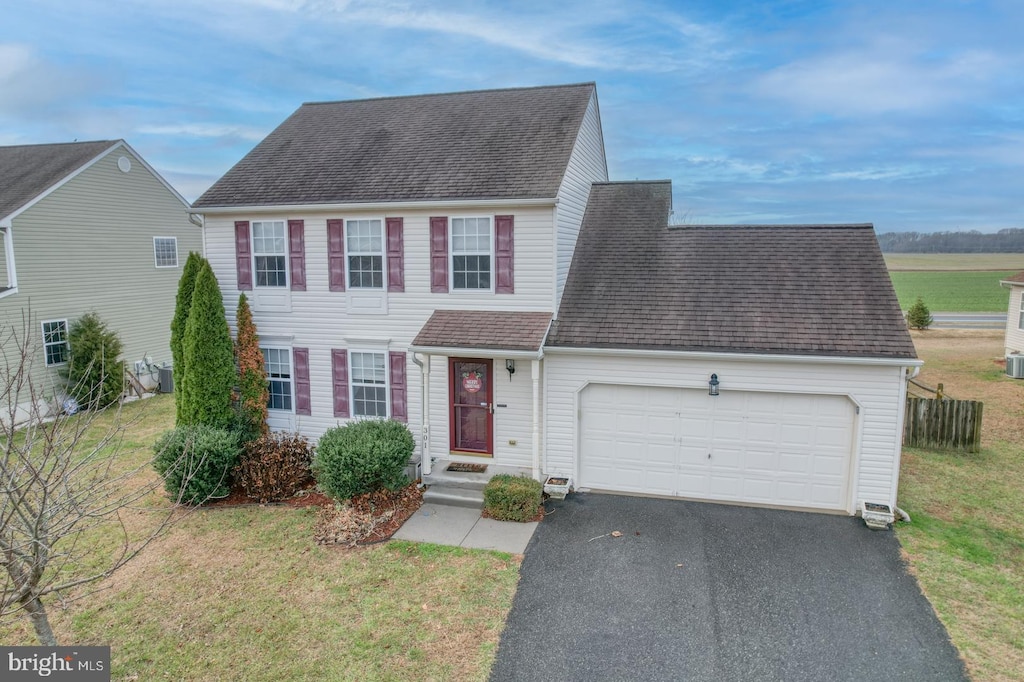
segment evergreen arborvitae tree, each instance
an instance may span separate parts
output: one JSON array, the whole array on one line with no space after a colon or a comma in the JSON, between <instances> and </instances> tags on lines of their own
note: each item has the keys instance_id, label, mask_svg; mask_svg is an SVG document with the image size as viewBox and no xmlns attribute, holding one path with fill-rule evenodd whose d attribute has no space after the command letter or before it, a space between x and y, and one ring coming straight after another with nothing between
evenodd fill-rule
<instances>
[{"instance_id":1,"label":"evergreen arborvitae tree","mask_svg":"<svg viewBox=\"0 0 1024 682\"><path fill-rule=\"evenodd\" d=\"M103 409L118 401L124 391L124 362L120 359L122 344L117 334L105 325L96 313L87 313L72 324L68 332L69 362L64 373L68 381L68 393L85 409Z\"/></svg>"},{"instance_id":2,"label":"evergreen arborvitae tree","mask_svg":"<svg viewBox=\"0 0 1024 682\"><path fill-rule=\"evenodd\" d=\"M185 329L191 306L195 280L204 260L201 255L195 252L190 252L182 272L177 293L175 313L171 323L171 336L170 343L172 355L176 413L177 420L181 420L181 398L185 366L184 351L184 343Z\"/></svg>"},{"instance_id":3,"label":"evergreen arborvitae tree","mask_svg":"<svg viewBox=\"0 0 1024 682\"><path fill-rule=\"evenodd\" d=\"M922 297L918 296L916 302L908 309L906 318L908 326L915 329L927 329L933 322L931 314Z\"/></svg>"},{"instance_id":4,"label":"evergreen arborvitae tree","mask_svg":"<svg viewBox=\"0 0 1024 682\"><path fill-rule=\"evenodd\" d=\"M239 424L244 441L254 440L268 432L267 422L269 393L263 355L260 349L258 335L246 297L244 293L240 295L237 311L237 337L235 345L235 353L239 376Z\"/></svg>"},{"instance_id":5,"label":"evergreen arborvitae tree","mask_svg":"<svg viewBox=\"0 0 1024 682\"><path fill-rule=\"evenodd\" d=\"M178 422L183 425L205 425L226 430L232 425L232 393L236 377L233 353L233 345L226 319L222 298L216 278L208 262L204 260L195 280L192 302L184 335L184 358L185 368L180 399L181 412Z\"/></svg>"}]
</instances>

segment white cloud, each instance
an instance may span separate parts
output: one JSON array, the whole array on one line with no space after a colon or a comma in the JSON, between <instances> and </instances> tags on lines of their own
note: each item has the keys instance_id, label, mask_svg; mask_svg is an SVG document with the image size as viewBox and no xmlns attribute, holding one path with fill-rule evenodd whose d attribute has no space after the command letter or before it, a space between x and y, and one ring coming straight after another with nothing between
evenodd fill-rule
<instances>
[{"instance_id":1,"label":"white cloud","mask_svg":"<svg viewBox=\"0 0 1024 682\"><path fill-rule=\"evenodd\" d=\"M136 132L140 134L176 136L207 138L232 137L252 141L260 141L267 135L266 130L246 126L197 123L186 123L170 125L147 125L136 127Z\"/></svg>"}]
</instances>

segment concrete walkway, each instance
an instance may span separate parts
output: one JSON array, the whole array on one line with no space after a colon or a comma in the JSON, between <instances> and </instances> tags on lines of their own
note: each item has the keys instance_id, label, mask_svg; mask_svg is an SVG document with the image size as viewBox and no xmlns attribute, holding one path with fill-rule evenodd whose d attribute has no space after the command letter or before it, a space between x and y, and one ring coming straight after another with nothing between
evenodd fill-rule
<instances>
[{"instance_id":1,"label":"concrete walkway","mask_svg":"<svg viewBox=\"0 0 1024 682\"><path fill-rule=\"evenodd\" d=\"M425 503L394 535L394 539L478 549L485 549L517 554L523 554L537 526L537 522L524 523L506 522L483 518L479 509Z\"/></svg>"}]
</instances>

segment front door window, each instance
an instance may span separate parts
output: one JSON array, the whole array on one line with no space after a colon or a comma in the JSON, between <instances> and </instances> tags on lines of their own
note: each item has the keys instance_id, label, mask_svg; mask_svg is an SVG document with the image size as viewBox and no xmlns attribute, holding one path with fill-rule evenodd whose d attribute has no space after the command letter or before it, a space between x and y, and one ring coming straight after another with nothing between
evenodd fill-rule
<instances>
[{"instance_id":1,"label":"front door window","mask_svg":"<svg viewBox=\"0 0 1024 682\"><path fill-rule=\"evenodd\" d=\"M451 358L450 363L450 388L451 450L456 451L477 454L489 455L493 454L492 429L492 388L491 384L492 360L460 359Z\"/></svg>"}]
</instances>

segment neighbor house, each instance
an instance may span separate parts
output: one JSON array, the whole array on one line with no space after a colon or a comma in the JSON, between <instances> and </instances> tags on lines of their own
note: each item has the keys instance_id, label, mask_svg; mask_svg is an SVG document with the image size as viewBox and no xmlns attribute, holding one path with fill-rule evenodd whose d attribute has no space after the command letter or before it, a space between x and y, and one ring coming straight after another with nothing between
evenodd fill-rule
<instances>
[{"instance_id":1,"label":"neighbor house","mask_svg":"<svg viewBox=\"0 0 1024 682\"><path fill-rule=\"evenodd\" d=\"M596 88L586 84L311 104L302 106L194 203L204 215L206 253L220 281L230 318L240 292L251 300L270 379L270 426L313 436L352 419L386 417L406 421L417 436L416 456L427 479L449 461L490 463L543 478L552 474L569 478L577 488L707 499L855 513L861 500L895 505L906 374L918 364L870 226L774 227L669 227L670 183L608 183Z\"/></svg>"},{"instance_id":2,"label":"neighbor house","mask_svg":"<svg viewBox=\"0 0 1024 682\"><path fill-rule=\"evenodd\" d=\"M999 283L1010 290L1004 346L1006 355L1024 353L1024 271L1014 274Z\"/></svg>"},{"instance_id":3,"label":"neighbor house","mask_svg":"<svg viewBox=\"0 0 1024 682\"><path fill-rule=\"evenodd\" d=\"M31 356L35 387L50 397L60 392L59 370L68 358L67 336L70 325L83 314L94 311L119 336L124 346L123 359L144 384L155 385L160 365L171 362L169 329L182 264L189 251L202 251L202 231L190 221L189 204L123 140L0 147L0 232L5 256L0 281L0 318L9 330L28 332L28 339L35 347ZM5 336L4 354L11 360L10 340Z\"/></svg>"}]
</instances>

